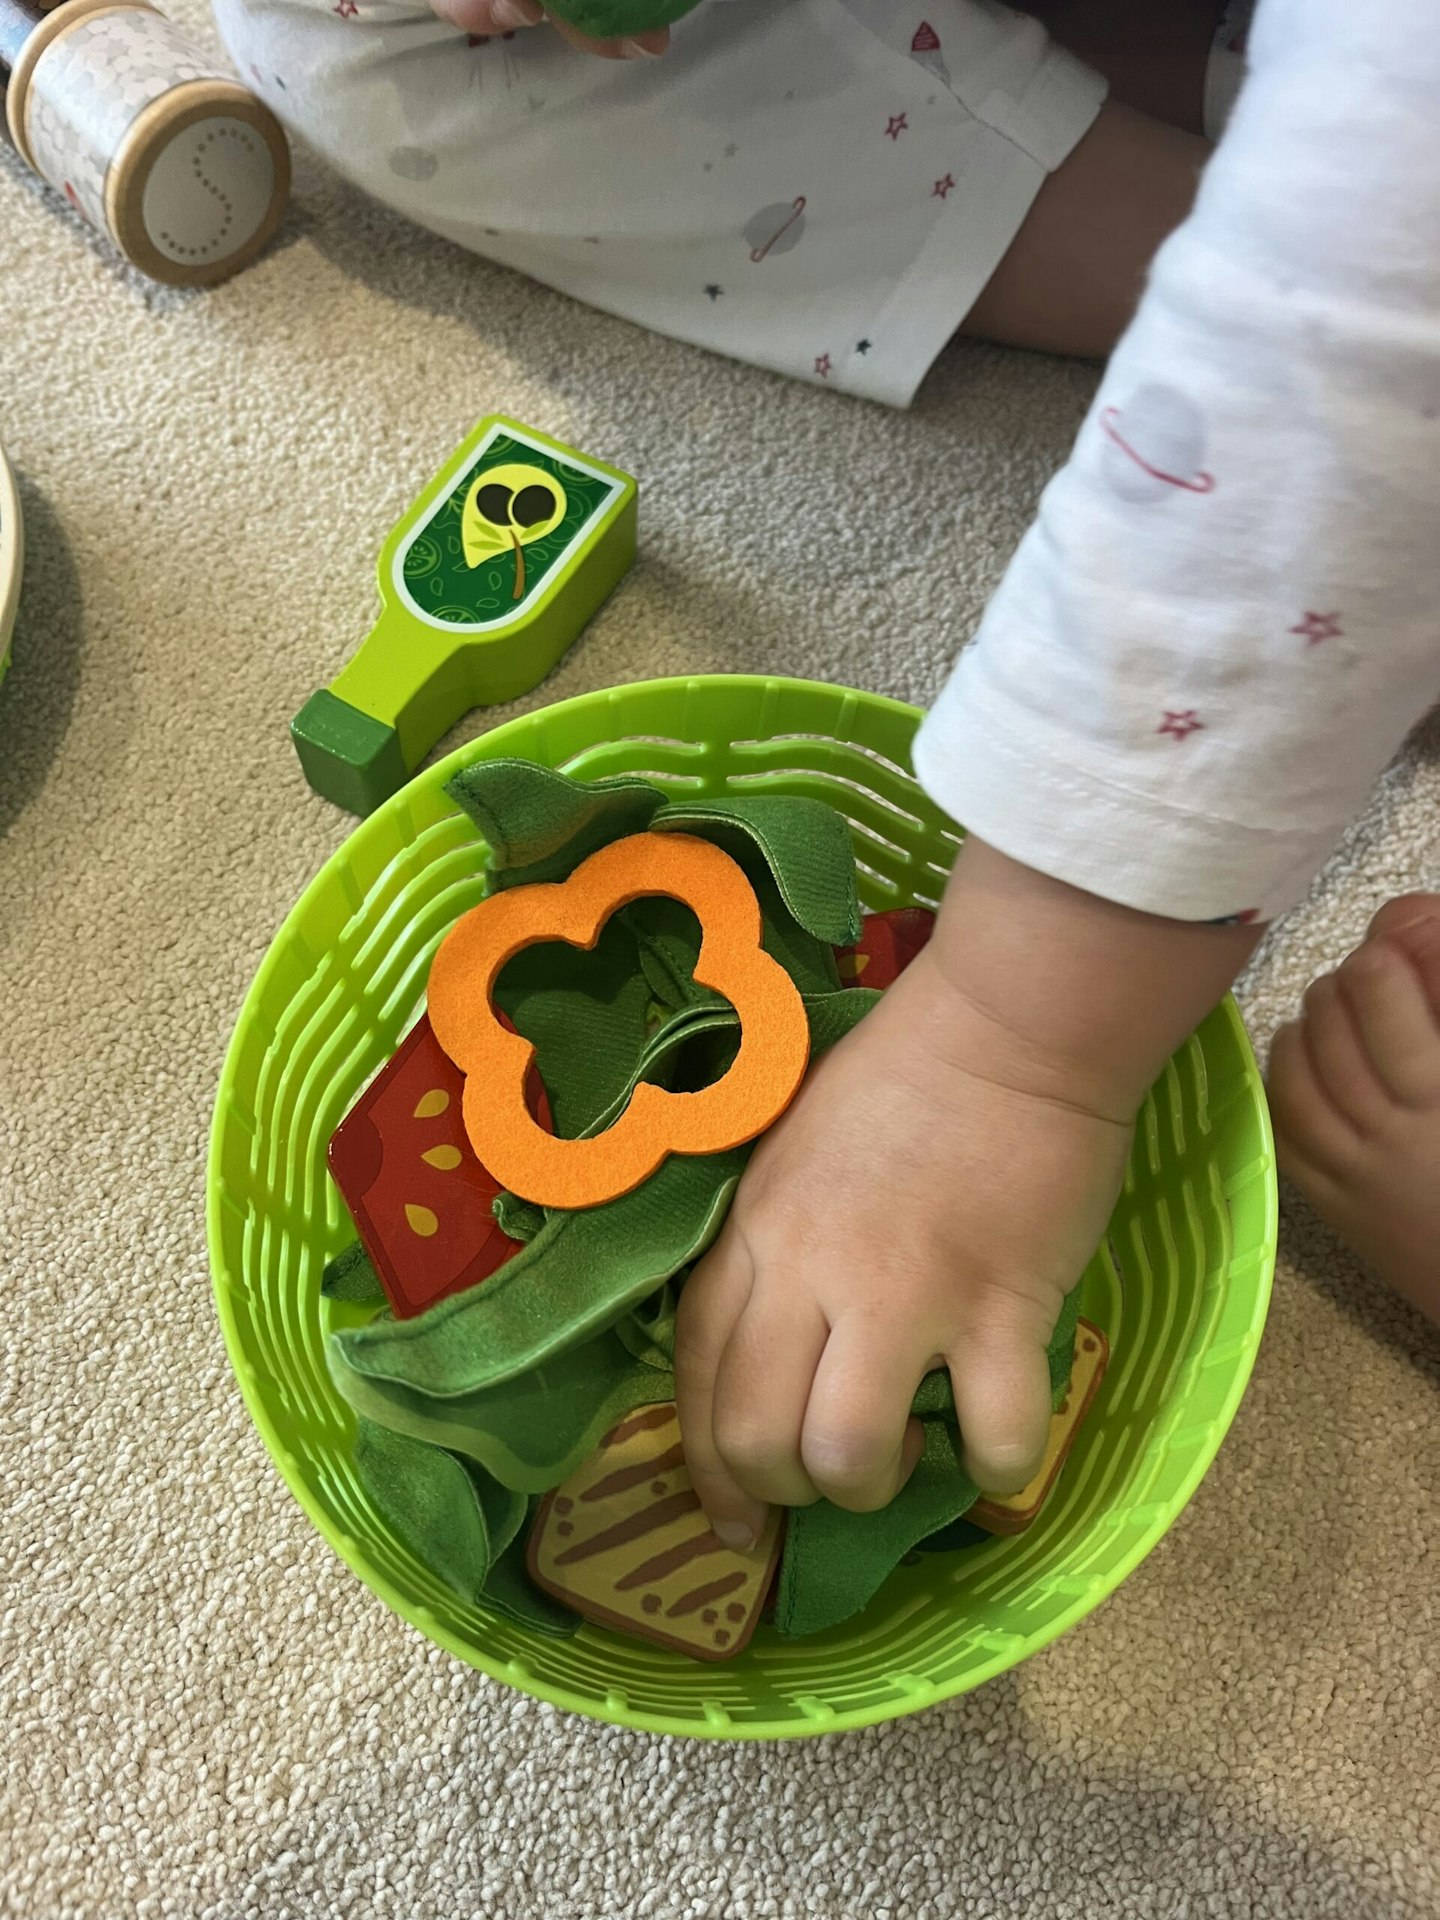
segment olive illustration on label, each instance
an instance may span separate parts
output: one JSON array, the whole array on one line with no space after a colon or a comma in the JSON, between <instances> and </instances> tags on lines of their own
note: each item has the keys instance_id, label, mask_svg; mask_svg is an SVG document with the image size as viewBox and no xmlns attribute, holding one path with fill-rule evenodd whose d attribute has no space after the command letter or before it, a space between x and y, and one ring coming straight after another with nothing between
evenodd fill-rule
<instances>
[{"instance_id":1,"label":"olive illustration on label","mask_svg":"<svg viewBox=\"0 0 1440 1920\"><path fill-rule=\"evenodd\" d=\"M525 546L546 537L563 520L568 505L565 490L558 480L537 466L517 462L482 470L466 498L462 518L461 533L465 561L473 569L509 547L515 554L514 600L522 599L526 589Z\"/></svg>"}]
</instances>

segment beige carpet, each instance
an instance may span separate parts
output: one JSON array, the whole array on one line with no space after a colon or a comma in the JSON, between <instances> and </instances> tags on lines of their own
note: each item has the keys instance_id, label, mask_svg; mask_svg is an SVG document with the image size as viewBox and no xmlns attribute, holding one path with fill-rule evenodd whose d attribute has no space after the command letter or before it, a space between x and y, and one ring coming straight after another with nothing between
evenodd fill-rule
<instances>
[{"instance_id":1,"label":"beige carpet","mask_svg":"<svg viewBox=\"0 0 1440 1920\"><path fill-rule=\"evenodd\" d=\"M212 1311L202 1228L202 1160L213 1091L238 1002L281 917L348 825L304 788L286 721L361 635L381 535L475 416L504 406L643 477L643 560L540 698L682 669L802 672L926 700L974 618L1087 403L1083 369L977 349L952 350L908 419L793 387L638 334L412 233L305 164L285 244L235 283L206 298L157 294L123 272L12 163L0 160L0 433L21 473L31 550L14 666L0 696L0 1299L3 1313L0 1910L19 1918L470 1920L731 1920L1245 1916L1410 1920L1440 1914L1440 1517L1440 1341L1383 1298L1298 1204L1289 1207L1272 1324L1234 1433L1184 1521L1102 1612L1039 1658L972 1697L892 1728L795 1747L719 1749L620 1735L558 1715L480 1679L395 1619L332 1557L286 1492L240 1406ZM1432 730L1397 770L1306 910L1273 942L1245 996L1262 1038L1318 966L1341 955L1387 892L1440 879L1440 734Z\"/></svg>"}]
</instances>

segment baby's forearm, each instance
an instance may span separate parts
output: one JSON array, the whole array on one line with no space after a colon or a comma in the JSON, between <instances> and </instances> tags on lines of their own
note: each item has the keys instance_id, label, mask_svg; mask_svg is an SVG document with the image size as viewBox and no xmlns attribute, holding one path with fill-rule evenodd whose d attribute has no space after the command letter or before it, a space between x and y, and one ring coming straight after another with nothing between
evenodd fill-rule
<instances>
[{"instance_id":1,"label":"baby's forearm","mask_svg":"<svg viewBox=\"0 0 1440 1920\"><path fill-rule=\"evenodd\" d=\"M1128 1124L1169 1056L1222 997L1255 948L1261 928L1188 923L1140 913L1049 878L971 837L956 864L929 952L950 1011L938 1030L972 1068L978 1054L1013 1083Z\"/></svg>"}]
</instances>

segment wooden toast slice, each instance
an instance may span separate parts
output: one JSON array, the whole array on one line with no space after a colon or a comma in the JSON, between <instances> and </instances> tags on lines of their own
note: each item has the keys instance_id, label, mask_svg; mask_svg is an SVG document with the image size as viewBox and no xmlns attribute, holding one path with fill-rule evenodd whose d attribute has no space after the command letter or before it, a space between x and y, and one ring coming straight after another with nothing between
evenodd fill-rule
<instances>
[{"instance_id":1,"label":"wooden toast slice","mask_svg":"<svg viewBox=\"0 0 1440 1920\"><path fill-rule=\"evenodd\" d=\"M543 1500L528 1543L528 1570L537 1585L587 1619L707 1661L727 1660L743 1650L751 1637L767 1597L779 1555L783 1517L775 1510L754 1550L743 1554L723 1545L710 1530L685 1467L675 1404L667 1401L638 1409L615 1427L585 1464Z\"/></svg>"}]
</instances>

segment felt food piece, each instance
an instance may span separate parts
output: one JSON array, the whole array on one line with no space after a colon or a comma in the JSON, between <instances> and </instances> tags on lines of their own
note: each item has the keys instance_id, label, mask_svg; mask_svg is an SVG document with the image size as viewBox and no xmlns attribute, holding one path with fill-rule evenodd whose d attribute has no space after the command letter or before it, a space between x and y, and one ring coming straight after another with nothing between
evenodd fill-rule
<instances>
[{"instance_id":1,"label":"felt food piece","mask_svg":"<svg viewBox=\"0 0 1440 1920\"><path fill-rule=\"evenodd\" d=\"M489 849L487 866L494 889L563 879L600 846L648 829L678 831L715 841L744 867L754 884L765 878L775 891L774 906L808 934L832 946L857 940L861 931L853 853L845 818L824 802L804 797L746 793L717 799L668 801L657 786L636 776L614 776L588 782L516 757L475 761L447 781L446 792L474 823Z\"/></svg>"},{"instance_id":2,"label":"felt food piece","mask_svg":"<svg viewBox=\"0 0 1440 1920\"><path fill-rule=\"evenodd\" d=\"M542 1502L530 1539L528 1565L533 1579L545 1591L586 1618L704 1660L730 1659L747 1645L766 1600L779 1550L782 1516L774 1510L754 1550L743 1554L723 1545L709 1528L685 1466L677 1413L673 1402L640 1410L619 1423L585 1464Z\"/></svg>"},{"instance_id":3,"label":"felt food piece","mask_svg":"<svg viewBox=\"0 0 1440 1920\"><path fill-rule=\"evenodd\" d=\"M487 870L494 889L562 880L590 854L614 840L647 830L665 797L652 783L624 775L584 783L552 768L512 756L475 762L450 778L444 791L474 823L488 848Z\"/></svg>"},{"instance_id":4,"label":"felt food piece","mask_svg":"<svg viewBox=\"0 0 1440 1920\"><path fill-rule=\"evenodd\" d=\"M694 9L699 0L557 0L548 10L587 36L597 39L625 38L663 28Z\"/></svg>"},{"instance_id":5,"label":"felt food piece","mask_svg":"<svg viewBox=\"0 0 1440 1920\"><path fill-rule=\"evenodd\" d=\"M475 1155L461 1121L463 1077L439 1045L428 1019L422 1018L332 1136L327 1154L329 1169L350 1211L393 1311L401 1320L419 1314L436 1301L488 1278L520 1248L495 1220L491 1207L501 1187ZM543 1086L533 1069L526 1082L526 1102L543 1123L550 1117Z\"/></svg>"},{"instance_id":6,"label":"felt food piece","mask_svg":"<svg viewBox=\"0 0 1440 1920\"><path fill-rule=\"evenodd\" d=\"M549 1214L542 1230L483 1287L452 1296L411 1322L381 1317L366 1326L334 1332L328 1344L331 1371L341 1392L360 1412L371 1413L356 1397L363 1382L392 1384L436 1400L455 1401L544 1369L546 1381L556 1356L609 1328L707 1250L721 1225L745 1161L743 1149L723 1156L672 1159L642 1186L606 1207Z\"/></svg>"},{"instance_id":7,"label":"felt food piece","mask_svg":"<svg viewBox=\"0 0 1440 1920\"><path fill-rule=\"evenodd\" d=\"M385 1520L464 1601L473 1600L482 1588L494 1561L518 1535L528 1514L526 1497L502 1486L477 1467L435 1446L425 1445L363 1419L358 1424L354 1453L356 1468L366 1492Z\"/></svg>"},{"instance_id":8,"label":"felt food piece","mask_svg":"<svg viewBox=\"0 0 1440 1920\"><path fill-rule=\"evenodd\" d=\"M935 927L936 915L926 908L911 907L884 911L864 918L859 941L838 951L836 957L840 980L845 984L882 990L888 989L929 941Z\"/></svg>"},{"instance_id":9,"label":"felt food piece","mask_svg":"<svg viewBox=\"0 0 1440 1920\"><path fill-rule=\"evenodd\" d=\"M982 1496L968 1512L969 1521L992 1534L1014 1534L1024 1531L1038 1516L1064 1465L1080 1427L1099 1388L1108 1363L1108 1342L1101 1328L1081 1318L1076 1329L1073 1369L1067 1390L1052 1417L1042 1466L1025 1488L1010 1496Z\"/></svg>"},{"instance_id":10,"label":"felt food piece","mask_svg":"<svg viewBox=\"0 0 1440 1920\"><path fill-rule=\"evenodd\" d=\"M719 848L687 834L650 832L613 842L583 861L564 882L495 893L465 915L444 939L432 964L428 994L429 1016L440 1044L464 1074L463 1123L477 1155L506 1188L540 1205L566 1210L597 1206L635 1189L672 1154L709 1155L751 1141L777 1118L797 1091L809 1060L809 1031L800 994L783 967L763 951L760 903L740 867ZM675 898L694 910L703 928L695 980L728 998L739 1016L742 1038L733 1064L719 1080L695 1093L676 1094L648 1083L638 1085L621 1117L601 1135L582 1139L560 1139L537 1124L521 1095L535 1049L500 1023L491 1002L501 968L527 945L558 940L589 949L614 912L651 893Z\"/></svg>"},{"instance_id":11,"label":"felt food piece","mask_svg":"<svg viewBox=\"0 0 1440 1920\"><path fill-rule=\"evenodd\" d=\"M651 821L653 830L683 832L715 841L754 876L756 868L771 878L786 911L805 932L832 946L857 939L862 926L855 886L855 863L845 817L823 802L784 795L749 794L712 801L677 801L668 803Z\"/></svg>"}]
</instances>

